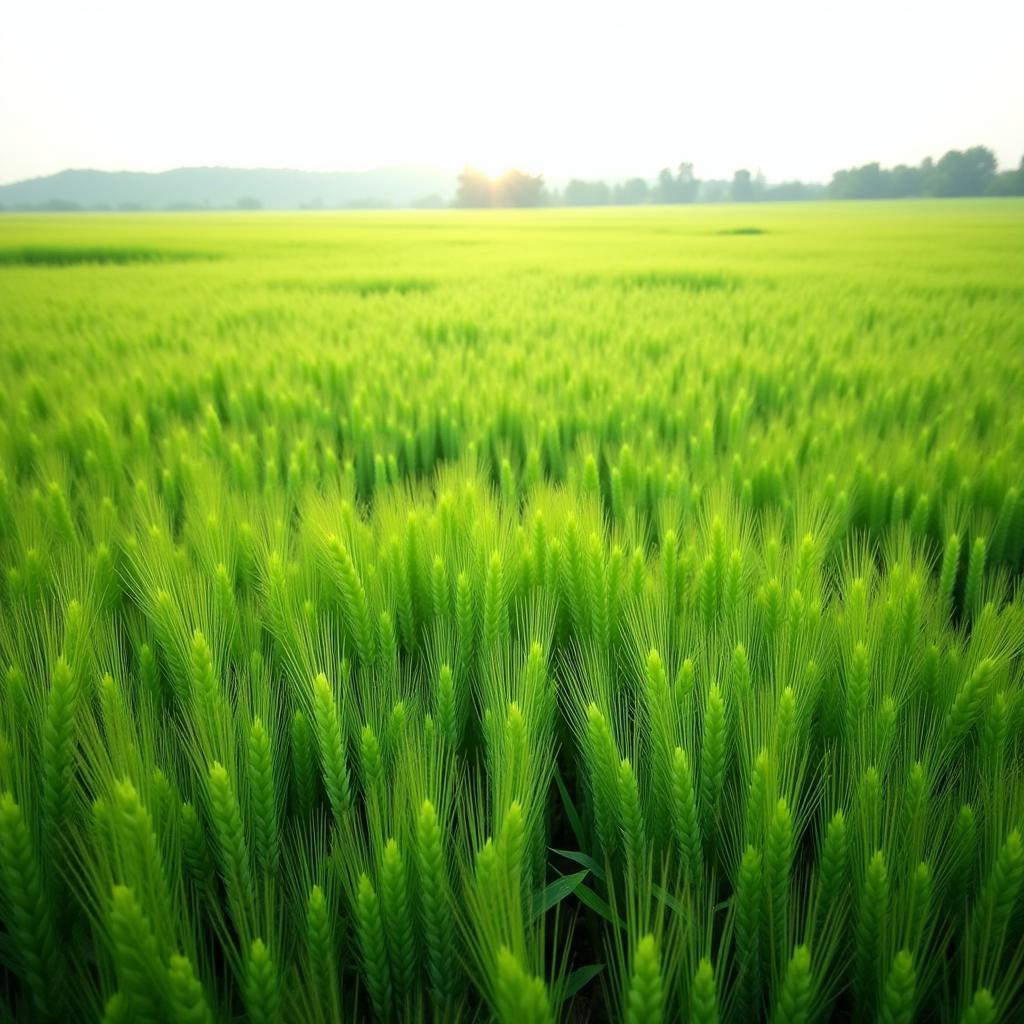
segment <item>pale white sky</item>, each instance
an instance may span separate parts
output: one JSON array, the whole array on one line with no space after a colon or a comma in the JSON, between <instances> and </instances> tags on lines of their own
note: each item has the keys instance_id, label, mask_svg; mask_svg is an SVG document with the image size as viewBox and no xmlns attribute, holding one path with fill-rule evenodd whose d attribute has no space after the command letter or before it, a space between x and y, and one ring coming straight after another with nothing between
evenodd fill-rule
<instances>
[{"instance_id":1,"label":"pale white sky","mask_svg":"<svg viewBox=\"0 0 1024 1024\"><path fill-rule=\"evenodd\" d=\"M193 165L290 167L317 170L357 170L402 162L457 169L467 163L495 172L514 165L551 178L656 174L660 167L690 159L699 177L729 177L737 167L760 168L769 179L827 180L834 169L868 161L909 162L979 142L993 147L1002 166L1016 166L1024 150L1024 7L1022 0L804 0L704 2L557 0L469 0L346 2L231 0L5 0L0 7L0 183L74 167L151 170Z\"/></svg>"}]
</instances>

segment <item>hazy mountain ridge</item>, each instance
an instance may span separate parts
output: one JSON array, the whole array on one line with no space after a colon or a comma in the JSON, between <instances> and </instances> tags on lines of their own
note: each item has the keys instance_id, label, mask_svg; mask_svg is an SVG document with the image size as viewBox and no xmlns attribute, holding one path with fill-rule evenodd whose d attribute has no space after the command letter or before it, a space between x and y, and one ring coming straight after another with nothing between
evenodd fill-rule
<instances>
[{"instance_id":1,"label":"hazy mountain ridge","mask_svg":"<svg viewBox=\"0 0 1024 1024\"><path fill-rule=\"evenodd\" d=\"M282 169L241 169L222 167L189 167L160 172L105 171L74 169L0 186L0 206L8 209L84 209L251 208L259 206L269 209L335 208L431 205L450 199L456 179L450 171L433 167L395 166L360 172L316 172Z\"/></svg>"}]
</instances>

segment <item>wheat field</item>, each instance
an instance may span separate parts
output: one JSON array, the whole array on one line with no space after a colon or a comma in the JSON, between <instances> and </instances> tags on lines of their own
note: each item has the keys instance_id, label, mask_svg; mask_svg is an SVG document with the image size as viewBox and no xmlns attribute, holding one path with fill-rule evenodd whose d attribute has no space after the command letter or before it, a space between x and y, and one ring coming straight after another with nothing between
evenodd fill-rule
<instances>
[{"instance_id":1,"label":"wheat field","mask_svg":"<svg viewBox=\"0 0 1024 1024\"><path fill-rule=\"evenodd\" d=\"M0 236L0 1017L17 1022L621 1022L1012 1021L1024 1014L1024 494L1024 200L468 213L3 216Z\"/></svg>"}]
</instances>

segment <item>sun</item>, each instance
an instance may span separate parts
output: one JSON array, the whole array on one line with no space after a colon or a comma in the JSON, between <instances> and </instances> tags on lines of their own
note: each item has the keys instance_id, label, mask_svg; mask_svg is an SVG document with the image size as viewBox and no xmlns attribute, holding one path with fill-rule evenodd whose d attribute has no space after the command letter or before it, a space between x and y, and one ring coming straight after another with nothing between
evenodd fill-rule
<instances>
[{"instance_id":1,"label":"sun","mask_svg":"<svg viewBox=\"0 0 1024 1024\"><path fill-rule=\"evenodd\" d=\"M527 170L522 161L517 162L514 158L504 158L492 155L488 156L484 155L464 161L463 166L471 168L493 179L498 178L513 168Z\"/></svg>"}]
</instances>

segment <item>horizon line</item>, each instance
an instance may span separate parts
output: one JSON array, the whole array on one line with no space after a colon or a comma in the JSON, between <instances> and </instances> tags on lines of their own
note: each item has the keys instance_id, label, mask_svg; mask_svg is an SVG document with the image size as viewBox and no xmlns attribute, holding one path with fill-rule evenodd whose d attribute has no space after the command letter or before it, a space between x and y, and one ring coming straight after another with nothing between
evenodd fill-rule
<instances>
[{"instance_id":1,"label":"horizon line","mask_svg":"<svg viewBox=\"0 0 1024 1024\"><path fill-rule=\"evenodd\" d=\"M276 165L252 165L217 163L184 163L155 170L124 167L108 168L87 165L65 166L53 171L14 178L6 176L0 177L0 188L42 180L69 173L93 173L111 175L130 174L156 177L181 171L215 171L293 173L320 176L343 175L365 175L393 171L435 171L457 176L464 171L471 170L492 179L516 171L546 180L567 181L626 181L632 179L655 180L662 170L674 170L684 163L690 163L696 172L700 165L696 160L677 160L646 174L631 172L533 172L527 169L529 162L513 163L496 173L487 172L471 161L463 161L459 165L423 162L382 163L354 168L319 169L286 164ZM738 166L732 171L746 170L770 183L828 184L819 177L767 176L756 163ZM877 164L882 167L918 166L924 161L942 159L928 153L913 164L901 162L891 163L878 159L867 159L834 169L830 173ZM943 152L962 152L978 146L988 149L997 158L997 169L1011 169L1016 166L1011 162L1005 165L1000 164L994 148L983 142L960 148L951 147ZM713 181L728 180L716 175L704 178L695 174L700 180Z\"/></svg>"}]
</instances>

